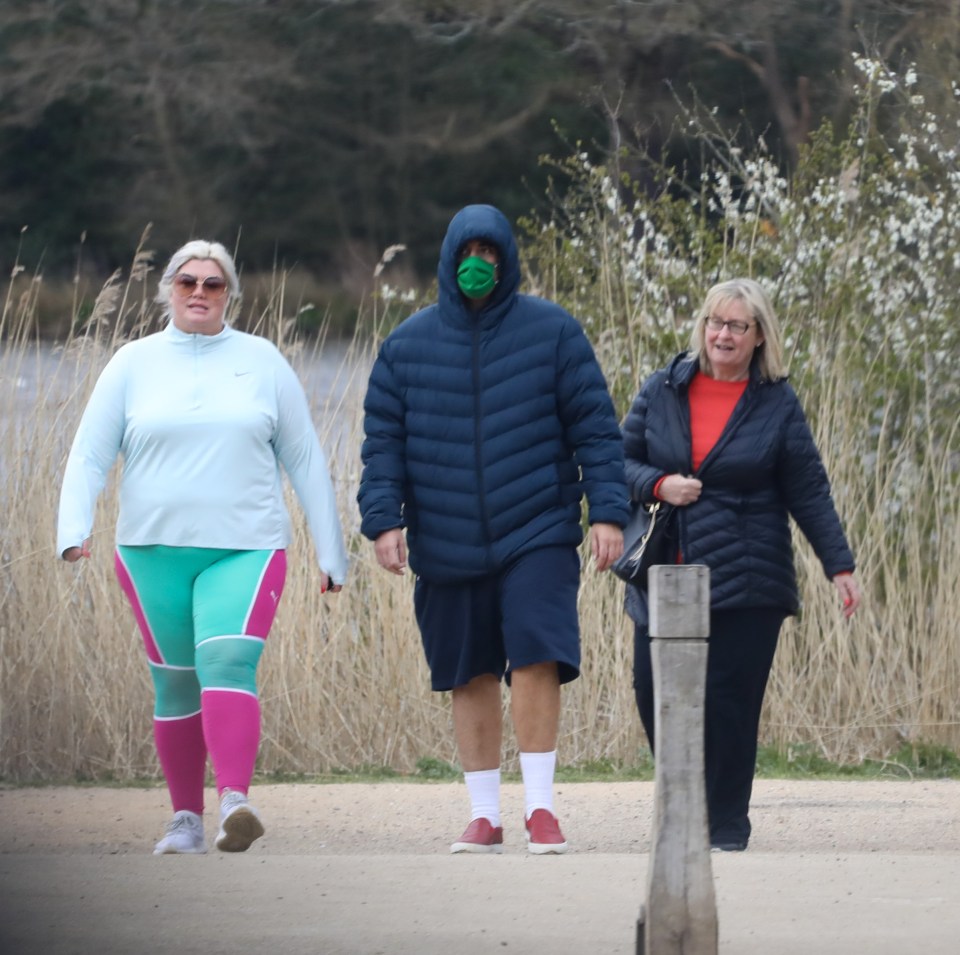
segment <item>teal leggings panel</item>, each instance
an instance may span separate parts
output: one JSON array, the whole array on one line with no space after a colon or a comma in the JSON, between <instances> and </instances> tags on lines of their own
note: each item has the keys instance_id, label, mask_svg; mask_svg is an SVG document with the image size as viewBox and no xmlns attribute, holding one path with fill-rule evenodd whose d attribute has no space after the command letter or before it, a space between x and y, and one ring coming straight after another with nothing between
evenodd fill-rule
<instances>
[{"instance_id":1,"label":"teal leggings panel","mask_svg":"<svg viewBox=\"0 0 960 955\"><path fill-rule=\"evenodd\" d=\"M182 718L199 712L201 705L200 696L201 692L194 667L180 669L158 666L150 662L150 672L155 692L154 716L161 718Z\"/></svg>"},{"instance_id":2,"label":"teal leggings panel","mask_svg":"<svg viewBox=\"0 0 960 955\"><path fill-rule=\"evenodd\" d=\"M199 684L205 688L213 687L225 689L243 690L256 696L256 671L265 641L254 637L209 637L198 645L196 651L196 668Z\"/></svg>"},{"instance_id":3,"label":"teal leggings panel","mask_svg":"<svg viewBox=\"0 0 960 955\"><path fill-rule=\"evenodd\" d=\"M144 640L156 693L155 716L163 718L183 717L199 711L201 690L218 688L244 691L256 695L256 671L266 638L273 621L285 581L286 563L284 550L243 551L154 545L138 547L118 546L116 557L117 575L130 603Z\"/></svg>"}]
</instances>

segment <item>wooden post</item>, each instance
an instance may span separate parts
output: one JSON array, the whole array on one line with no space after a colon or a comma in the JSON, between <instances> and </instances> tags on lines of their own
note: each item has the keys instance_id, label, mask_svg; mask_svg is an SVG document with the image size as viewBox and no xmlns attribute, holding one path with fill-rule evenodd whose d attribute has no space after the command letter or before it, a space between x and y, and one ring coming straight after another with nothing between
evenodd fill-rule
<instances>
[{"instance_id":1,"label":"wooden post","mask_svg":"<svg viewBox=\"0 0 960 955\"><path fill-rule=\"evenodd\" d=\"M655 704L655 796L652 847L648 871L646 905L641 907L637 936L637 955L718 955L718 923L711 865L704 779L704 706L709 628L709 569L698 565L665 565L652 567L649 573L649 603L651 646Z\"/></svg>"}]
</instances>

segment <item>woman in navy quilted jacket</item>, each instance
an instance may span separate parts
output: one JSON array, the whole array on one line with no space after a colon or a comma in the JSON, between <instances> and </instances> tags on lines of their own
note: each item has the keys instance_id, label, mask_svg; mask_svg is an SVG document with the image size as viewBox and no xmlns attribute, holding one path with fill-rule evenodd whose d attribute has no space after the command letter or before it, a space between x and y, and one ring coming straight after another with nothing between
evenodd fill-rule
<instances>
[{"instance_id":1,"label":"woman in navy quilted jacket","mask_svg":"<svg viewBox=\"0 0 960 955\"><path fill-rule=\"evenodd\" d=\"M760 712L782 622L798 610L799 602L788 517L792 517L813 547L849 618L861 601L860 589L853 575L854 561L835 509L828 479L800 404L785 376L780 329L768 296L757 282L739 277L711 287L697 315L690 349L645 381L623 425L627 480L634 501L674 504L678 562L709 566L711 586L710 630L705 708L705 775L711 846L716 850L743 851L752 832L748 812L755 768ZM654 708L646 594L628 585L627 610L636 625L634 683L640 716L652 747Z\"/></svg>"},{"instance_id":2,"label":"woman in navy quilted jacket","mask_svg":"<svg viewBox=\"0 0 960 955\"><path fill-rule=\"evenodd\" d=\"M500 853L504 837L500 817L501 679L507 678L525 793L525 828L529 852L556 855L567 848L552 807L561 684L578 676L580 659L577 607L582 496L588 498L591 553L598 569L606 570L622 551L622 529L629 515L620 431L604 377L580 325L557 304L519 293L520 271L516 242L505 216L490 205L470 205L455 214L442 244L438 271L439 301L407 319L384 341L371 373L365 404L364 467L358 494L363 534L375 542L376 559L385 570L403 574L408 560L416 577L414 604L434 691L451 690L455 737L471 803L471 823L451 848L452 852Z\"/></svg>"}]
</instances>

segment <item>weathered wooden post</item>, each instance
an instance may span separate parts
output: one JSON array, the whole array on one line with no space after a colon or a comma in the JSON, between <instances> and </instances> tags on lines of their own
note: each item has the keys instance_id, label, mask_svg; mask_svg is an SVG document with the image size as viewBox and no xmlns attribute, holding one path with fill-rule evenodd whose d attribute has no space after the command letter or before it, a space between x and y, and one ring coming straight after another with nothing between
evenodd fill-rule
<instances>
[{"instance_id":1,"label":"weathered wooden post","mask_svg":"<svg viewBox=\"0 0 960 955\"><path fill-rule=\"evenodd\" d=\"M704 707L709 628L709 569L699 565L662 565L649 569L649 611L655 706L655 794L653 832L645 908L641 907L637 928L637 955L716 955L718 948L718 923L710 857L704 778Z\"/></svg>"}]
</instances>

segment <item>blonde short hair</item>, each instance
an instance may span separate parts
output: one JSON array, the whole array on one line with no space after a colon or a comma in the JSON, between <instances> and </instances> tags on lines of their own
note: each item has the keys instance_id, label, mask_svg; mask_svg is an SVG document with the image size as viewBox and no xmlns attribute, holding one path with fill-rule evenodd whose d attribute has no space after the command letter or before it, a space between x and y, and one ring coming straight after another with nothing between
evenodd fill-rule
<instances>
[{"instance_id":1,"label":"blonde short hair","mask_svg":"<svg viewBox=\"0 0 960 955\"><path fill-rule=\"evenodd\" d=\"M169 313L173 279L183 265L192 260L213 261L219 266L227 283L228 305L238 303L241 296L238 276L232 256L221 243L212 241L198 239L189 241L174 253L164 270L158 286L156 300Z\"/></svg>"},{"instance_id":2,"label":"blonde short hair","mask_svg":"<svg viewBox=\"0 0 960 955\"><path fill-rule=\"evenodd\" d=\"M749 278L735 278L717 284L710 288L696 316L689 349L690 357L699 361L701 371L708 374L712 371L706 352L705 335L706 320L716 309L734 301L740 301L745 305L758 325L764 340L757 348L755 359L762 379L773 381L786 377L783 353L783 343L781 330L769 296L759 283Z\"/></svg>"}]
</instances>

